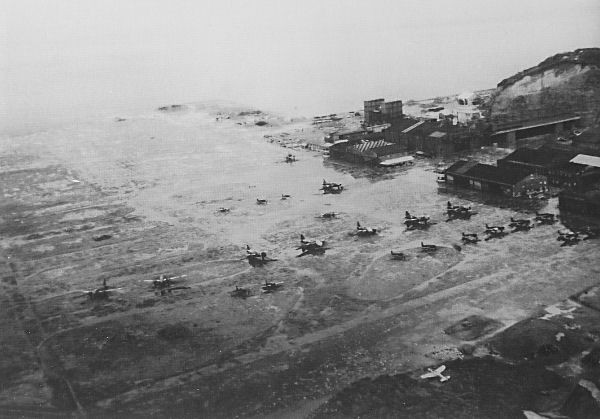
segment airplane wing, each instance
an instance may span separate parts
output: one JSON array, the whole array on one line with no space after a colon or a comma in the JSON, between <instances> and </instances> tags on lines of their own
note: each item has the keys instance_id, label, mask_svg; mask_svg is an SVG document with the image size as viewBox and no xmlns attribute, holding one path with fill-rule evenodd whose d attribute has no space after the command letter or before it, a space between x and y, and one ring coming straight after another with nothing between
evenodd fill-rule
<instances>
[{"instance_id":1,"label":"airplane wing","mask_svg":"<svg viewBox=\"0 0 600 419\"><path fill-rule=\"evenodd\" d=\"M446 367L447 366L443 365L441 366L434 370L434 371L436 374L439 373L441 374L444 370L445 372Z\"/></svg>"},{"instance_id":2,"label":"airplane wing","mask_svg":"<svg viewBox=\"0 0 600 419\"><path fill-rule=\"evenodd\" d=\"M437 374L433 372L429 372L429 373L422 374L420 377L421 379L425 379L430 378L437 377Z\"/></svg>"}]
</instances>

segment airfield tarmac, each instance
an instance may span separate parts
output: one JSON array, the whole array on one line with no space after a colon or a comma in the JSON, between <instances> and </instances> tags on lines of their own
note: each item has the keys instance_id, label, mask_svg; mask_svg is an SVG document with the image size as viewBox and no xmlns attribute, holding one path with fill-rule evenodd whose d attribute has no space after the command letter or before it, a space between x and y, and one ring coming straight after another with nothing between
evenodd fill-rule
<instances>
[{"instance_id":1,"label":"airfield tarmac","mask_svg":"<svg viewBox=\"0 0 600 419\"><path fill-rule=\"evenodd\" d=\"M22 413L73 411L92 415L225 417L248 416L308 416L344 387L363 378L406 373L461 358L464 343L475 344L594 284L600 275L598 240L584 241L576 246L560 248L555 232L563 225L545 226L456 250L462 231L483 233L484 223L507 224L511 215L532 219L533 215L486 204L475 195L472 201L439 190L432 162L419 160L413 167L377 170L331 162L315 151L283 149L263 136L318 136L308 121L292 122L265 116L271 124L258 128L248 116L214 121L218 111L236 116L240 109L214 105L92 123L0 140L0 186L3 199L0 226L2 346L0 406ZM156 296L147 281L161 274L185 275L180 284L191 288ZM328 241L326 255L297 258L300 234ZM486 319L479 333L468 337L443 332L471 315ZM447 200L472 206L478 214L468 220L444 221ZM405 231L404 211L430 215L435 224L425 231ZM89 302L82 291L99 287L104 279L121 290L107 301ZM279 260L254 269L243 258L246 244ZM344 184L345 190L340 195L323 195L319 190L323 179ZM376 237L362 238L352 236L356 221L382 231ZM265 280L285 282L280 292L261 294L260 287ZM251 288L253 296L235 300L228 294L236 285ZM421 241L443 247L435 254L424 254L419 249ZM391 249L406 251L408 261L390 260ZM557 213L556 200L549 200L538 209ZM299 161L286 165L283 157L291 150ZM316 216L333 210L340 215L327 221ZM268 199L268 205L256 205L256 198ZM218 207L230 207L228 214L217 213Z\"/></svg>"}]
</instances>

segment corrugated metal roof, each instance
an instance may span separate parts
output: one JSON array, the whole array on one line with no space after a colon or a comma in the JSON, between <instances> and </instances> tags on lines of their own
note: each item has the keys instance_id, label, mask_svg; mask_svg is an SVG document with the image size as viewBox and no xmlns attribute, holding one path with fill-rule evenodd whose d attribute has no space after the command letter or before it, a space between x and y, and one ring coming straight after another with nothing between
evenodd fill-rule
<instances>
[{"instance_id":1,"label":"corrugated metal roof","mask_svg":"<svg viewBox=\"0 0 600 419\"><path fill-rule=\"evenodd\" d=\"M393 143L389 143L384 140L374 140L376 141L372 141L364 142L364 143L353 146L353 147L356 151L363 152L370 149L388 145L390 145Z\"/></svg>"},{"instance_id":2,"label":"corrugated metal roof","mask_svg":"<svg viewBox=\"0 0 600 419\"><path fill-rule=\"evenodd\" d=\"M574 163L583 165L596 167L600 167L600 157L582 154L578 154L578 155L569 161L572 163Z\"/></svg>"}]
</instances>

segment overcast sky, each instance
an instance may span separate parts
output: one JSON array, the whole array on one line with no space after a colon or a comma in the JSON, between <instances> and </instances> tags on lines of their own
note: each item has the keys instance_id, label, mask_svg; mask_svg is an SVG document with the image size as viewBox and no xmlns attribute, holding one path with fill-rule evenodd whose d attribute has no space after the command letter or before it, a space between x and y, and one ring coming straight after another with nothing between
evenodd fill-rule
<instances>
[{"instance_id":1,"label":"overcast sky","mask_svg":"<svg viewBox=\"0 0 600 419\"><path fill-rule=\"evenodd\" d=\"M225 98L270 109L309 115L360 108L364 99L379 97L407 100L493 87L501 80L558 52L600 45L600 0L506 0L495 2L456 0L375 1L327 0L279 1L123 0L0 0L0 66L1 80L0 116L9 128L89 116L149 109L165 104Z\"/></svg>"}]
</instances>

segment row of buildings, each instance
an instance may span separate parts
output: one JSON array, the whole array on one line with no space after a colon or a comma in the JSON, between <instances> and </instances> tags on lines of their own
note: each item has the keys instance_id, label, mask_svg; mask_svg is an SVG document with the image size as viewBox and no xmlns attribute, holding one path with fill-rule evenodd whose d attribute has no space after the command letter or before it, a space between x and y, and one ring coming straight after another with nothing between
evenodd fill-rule
<instances>
[{"instance_id":1,"label":"row of buildings","mask_svg":"<svg viewBox=\"0 0 600 419\"><path fill-rule=\"evenodd\" d=\"M518 149L504 158L497 161L497 165L484 164L474 161L460 160L445 170L445 180L448 185L470 188L484 192L498 193L512 197L531 196L541 192L547 192L552 188L559 191L559 208L591 216L600 216L600 156L580 154L571 150L563 150L544 146L537 149L525 148Z\"/></svg>"},{"instance_id":2,"label":"row of buildings","mask_svg":"<svg viewBox=\"0 0 600 419\"><path fill-rule=\"evenodd\" d=\"M474 124L469 125L457 124L453 118L443 118L439 120L429 119L417 119L403 114L402 101L387 102L383 99L364 101L364 124L360 129L349 131L341 131L333 134L325 140L333 144L329 148L330 157L353 162L377 164L397 158L408 153L419 151L426 155L435 156L447 156L457 152L466 151L479 147L483 138L481 127Z\"/></svg>"}]
</instances>

